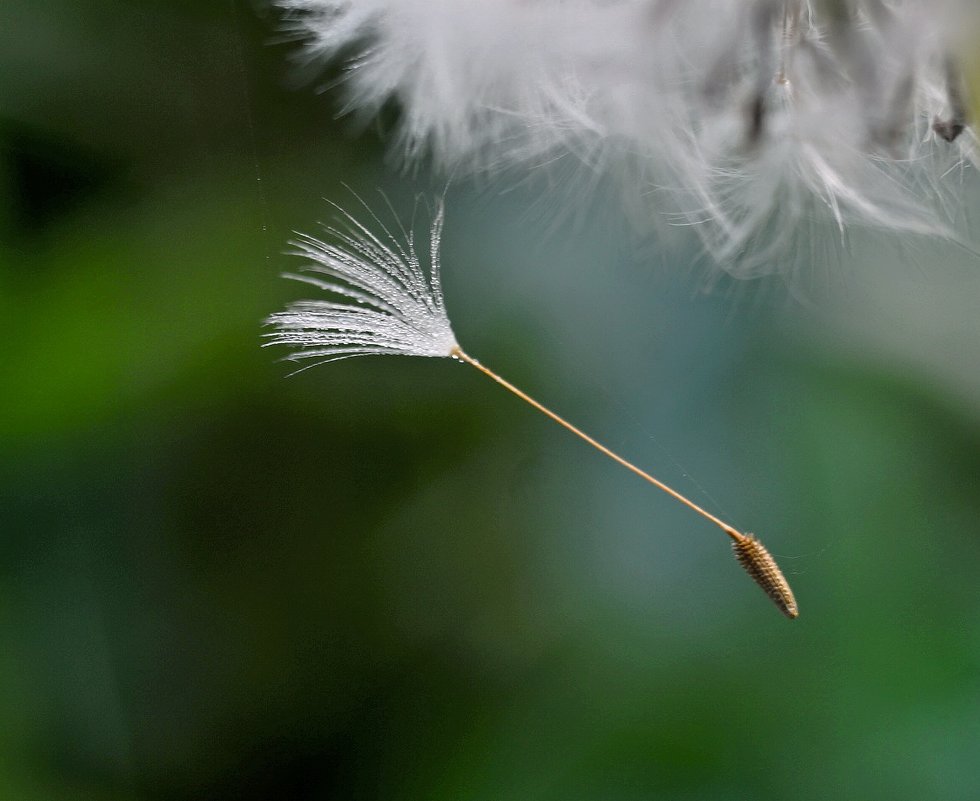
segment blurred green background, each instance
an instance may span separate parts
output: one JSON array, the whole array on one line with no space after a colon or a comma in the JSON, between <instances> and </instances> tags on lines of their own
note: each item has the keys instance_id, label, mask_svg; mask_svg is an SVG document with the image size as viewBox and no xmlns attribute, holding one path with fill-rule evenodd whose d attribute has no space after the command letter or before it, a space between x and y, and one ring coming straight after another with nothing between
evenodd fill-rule
<instances>
[{"instance_id":1,"label":"blurred green background","mask_svg":"<svg viewBox=\"0 0 980 801\"><path fill-rule=\"evenodd\" d=\"M855 237L853 265L832 273L818 298L803 302L775 281L739 285L690 266L693 242L668 251L637 241L600 196L590 212L562 218L559 189L459 182L449 193L444 265L447 300L459 339L470 352L619 451L735 524L760 534L790 574L803 614L788 623L740 571L719 532L578 442L477 374L450 361L383 358L346 361L286 379L289 368L260 346L260 319L308 290L280 279L290 232L332 217L324 198L350 203L343 183L370 198L379 186L408 217L415 192L443 185L387 166L381 125L355 129L326 83L300 85L271 13L245 3L174 0L5 0L0 8L0 712L0 799L471 799L475 800L980 799L980 493L980 261L957 249L918 248L898 259L907 243ZM965 213L976 208L976 176L964 175Z\"/></svg>"}]
</instances>

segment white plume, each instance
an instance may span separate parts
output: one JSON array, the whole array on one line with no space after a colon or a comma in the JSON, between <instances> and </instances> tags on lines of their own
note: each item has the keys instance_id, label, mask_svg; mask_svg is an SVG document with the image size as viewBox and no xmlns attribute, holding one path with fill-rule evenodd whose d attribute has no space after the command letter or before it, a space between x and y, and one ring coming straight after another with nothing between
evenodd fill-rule
<instances>
[{"instance_id":1,"label":"white plume","mask_svg":"<svg viewBox=\"0 0 980 801\"><path fill-rule=\"evenodd\" d=\"M294 361L316 360L310 366L356 356L393 354L434 357L450 357L458 346L446 312L439 277L439 251L444 212L440 202L433 217L429 242L429 271L424 270L415 246L413 232L402 229L398 238L360 201L384 234L378 237L339 206L343 228L325 227L328 237L337 241L336 245L302 234L294 241L292 254L307 260L302 274L288 276L334 295L336 300L304 300L291 303L284 311L271 315L266 322L277 330L267 335L266 345L288 345L297 349L284 358Z\"/></svg>"},{"instance_id":2,"label":"white plume","mask_svg":"<svg viewBox=\"0 0 980 801\"><path fill-rule=\"evenodd\" d=\"M832 226L839 239L851 224L921 234L951 235L943 176L962 161L977 161L977 139L966 123L965 88L955 59L974 11L968 0L351 0L275 0L288 30L306 42L306 56L313 60L348 55L348 107L370 115L392 98L401 106L400 146L410 158L430 154L447 168L480 170L537 166L573 156L589 170L621 176L625 198L641 205L648 220L693 226L712 255L726 268L742 275L790 267L799 240L811 227Z\"/></svg>"}]
</instances>

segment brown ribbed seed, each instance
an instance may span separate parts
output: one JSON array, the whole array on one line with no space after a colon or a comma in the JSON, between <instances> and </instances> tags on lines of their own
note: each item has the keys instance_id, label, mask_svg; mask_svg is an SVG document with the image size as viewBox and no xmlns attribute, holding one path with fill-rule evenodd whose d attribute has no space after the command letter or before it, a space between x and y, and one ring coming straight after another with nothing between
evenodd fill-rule
<instances>
[{"instance_id":1,"label":"brown ribbed seed","mask_svg":"<svg viewBox=\"0 0 980 801\"><path fill-rule=\"evenodd\" d=\"M796 618L799 613L795 598L789 584L772 556L762 543L749 533L732 542L734 553L739 562L756 584L760 586L781 611L790 619Z\"/></svg>"}]
</instances>

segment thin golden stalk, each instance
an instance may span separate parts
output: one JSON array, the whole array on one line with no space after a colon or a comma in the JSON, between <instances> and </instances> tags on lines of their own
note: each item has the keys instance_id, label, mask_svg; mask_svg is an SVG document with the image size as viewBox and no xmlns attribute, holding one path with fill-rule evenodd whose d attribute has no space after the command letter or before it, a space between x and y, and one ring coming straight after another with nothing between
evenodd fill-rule
<instances>
[{"instance_id":1,"label":"thin golden stalk","mask_svg":"<svg viewBox=\"0 0 980 801\"><path fill-rule=\"evenodd\" d=\"M470 365L611 459L680 502L717 526L731 538L735 555L750 576L760 586L787 617L794 618L798 616L798 608L790 586L770 554L754 536L742 533L732 526L709 512L682 494L614 452L466 353L457 345L452 349L451 357Z\"/></svg>"},{"instance_id":2,"label":"thin golden stalk","mask_svg":"<svg viewBox=\"0 0 980 801\"><path fill-rule=\"evenodd\" d=\"M580 438L605 455L671 496L716 525L735 541L742 541L746 537L741 532L710 513L680 493L614 452L488 368L476 359L468 355L457 346L452 355L459 360L471 365L566 429Z\"/></svg>"}]
</instances>

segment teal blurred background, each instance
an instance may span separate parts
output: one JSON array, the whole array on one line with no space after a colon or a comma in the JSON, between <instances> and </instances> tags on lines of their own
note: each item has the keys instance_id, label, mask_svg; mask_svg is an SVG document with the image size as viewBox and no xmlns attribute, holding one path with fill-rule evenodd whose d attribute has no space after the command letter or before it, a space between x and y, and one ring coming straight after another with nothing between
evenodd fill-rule
<instances>
[{"instance_id":1,"label":"teal blurred background","mask_svg":"<svg viewBox=\"0 0 980 801\"><path fill-rule=\"evenodd\" d=\"M386 165L383 130L338 119L338 92L299 82L272 14L245 3L174 0L3 0L0 20L0 799L355 799L592 800L865 799L972 801L980 797L980 493L980 261L962 251L855 237L853 266L835 272L807 302L774 281L738 285L692 267L693 242L668 251L635 239L600 195L590 212L563 216L559 189L459 181L449 192L444 264L447 299L458 336L467 350L610 445L736 525L760 533L791 577L802 617L785 621L735 565L724 536L466 368L446 360L356 359L285 378L290 368L260 346L260 319L307 291L278 277L293 265L282 253L293 229L312 231L332 215L323 198L350 203L344 183L371 199L379 186L408 218L416 191L443 190L424 168L409 177ZM963 176L966 213L976 209L976 176Z\"/></svg>"}]
</instances>

